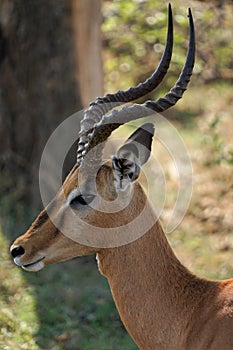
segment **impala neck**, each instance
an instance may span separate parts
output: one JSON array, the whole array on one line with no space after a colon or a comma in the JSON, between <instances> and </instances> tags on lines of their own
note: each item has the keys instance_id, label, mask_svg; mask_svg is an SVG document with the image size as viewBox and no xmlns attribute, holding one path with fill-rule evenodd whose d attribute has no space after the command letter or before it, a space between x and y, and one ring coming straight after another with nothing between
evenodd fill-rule
<instances>
[{"instance_id":1,"label":"impala neck","mask_svg":"<svg viewBox=\"0 0 233 350\"><path fill-rule=\"evenodd\" d=\"M98 255L99 269L108 279L113 297L124 325L139 347L144 350L167 349L179 349L184 348L187 336L184 331L190 324L192 320L192 315L196 312L197 306L201 301L202 297L210 286L210 282L200 279L190 273L179 261L174 254L158 221L157 221L151 229L139 239L130 244L117 248L101 251Z\"/></svg>"}]
</instances>

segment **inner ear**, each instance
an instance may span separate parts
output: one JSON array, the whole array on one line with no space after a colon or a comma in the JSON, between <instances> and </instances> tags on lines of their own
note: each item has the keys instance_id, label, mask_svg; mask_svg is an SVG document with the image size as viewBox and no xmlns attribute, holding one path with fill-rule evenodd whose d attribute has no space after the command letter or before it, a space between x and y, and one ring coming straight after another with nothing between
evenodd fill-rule
<instances>
[{"instance_id":1,"label":"inner ear","mask_svg":"<svg viewBox=\"0 0 233 350\"><path fill-rule=\"evenodd\" d=\"M118 150L117 155L120 158L128 158L133 155L138 158L139 158L139 152L138 148L135 143L131 142L130 143L126 143Z\"/></svg>"},{"instance_id":2,"label":"inner ear","mask_svg":"<svg viewBox=\"0 0 233 350\"><path fill-rule=\"evenodd\" d=\"M112 157L112 161L114 170L114 177L115 181L116 189L123 191L129 186L129 184L137 179L140 173L140 168L148 159L150 155L151 151L151 145L154 132L153 124L147 123L135 131L118 150L116 155Z\"/></svg>"},{"instance_id":3,"label":"inner ear","mask_svg":"<svg viewBox=\"0 0 233 350\"><path fill-rule=\"evenodd\" d=\"M154 127L152 123L147 123L145 124L139 128L132 134L130 136L126 141L123 146L129 144L133 145L133 141L136 146L138 151L138 157L140 165L141 166L146 163L150 155L151 151L152 140L154 135Z\"/></svg>"}]
</instances>

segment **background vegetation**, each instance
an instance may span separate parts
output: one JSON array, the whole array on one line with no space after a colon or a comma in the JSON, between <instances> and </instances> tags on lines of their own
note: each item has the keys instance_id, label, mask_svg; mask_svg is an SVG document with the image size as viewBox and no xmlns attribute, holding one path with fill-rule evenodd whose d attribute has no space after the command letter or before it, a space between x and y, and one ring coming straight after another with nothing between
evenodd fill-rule
<instances>
[{"instance_id":1,"label":"background vegetation","mask_svg":"<svg viewBox=\"0 0 233 350\"><path fill-rule=\"evenodd\" d=\"M233 25L231 20L232 2L216 1L201 2L200 1L172 1L174 17L175 38L173 59L170 72L161 89L156 93L161 94L174 83L185 59L188 35L187 6L192 7L197 31L197 61L189 90L185 93L184 98L177 106L165 114L179 131L187 146L193 163L194 177L193 195L189 209L181 225L168 237L178 256L192 271L209 278L229 278L233 276L232 256L233 248L232 216L233 210L233 180L232 175L233 149L231 132L233 107L232 100L233 56L231 41ZM7 350L19 349L32 350L90 350L94 349L103 350L137 349L123 327L113 304L107 282L98 272L93 258L84 258L48 267L37 274L30 274L22 271L13 265L9 257L8 250L11 240L25 230L30 223L34 214L21 200L25 188L23 181L10 191L1 193L0 208L1 223L0 238L1 247L0 254L0 349ZM105 76L105 90L109 92L135 84L144 79L151 73L158 62L164 47L166 34L167 4L158 0L119 0L109 1L105 0L102 5L103 17L102 31L104 48L103 57ZM166 225L166 214L174 203L177 186L177 178L172 170L171 163L161 146L155 141L153 152L164 168L169 194L166 199L166 209L161 221ZM126 135L128 131L127 127L119 133Z\"/></svg>"},{"instance_id":2,"label":"background vegetation","mask_svg":"<svg viewBox=\"0 0 233 350\"><path fill-rule=\"evenodd\" d=\"M102 26L105 50L104 63L106 80L105 84L108 91L117 88L126 88L130 85L140 82L152 72L165 47L167 18L167 3L156 0L135 0L123 1L119 0L111 1L105 0L103 4L104 21ZM195 1L189 2L181 0L172 2L174 25L175 43L172 61L167 82L168 86L175 80L185 59L188 39L188 28L187 7L191 7L195 20L197 47L195 70L195 85L219 80L231 81L233 77L232 72L232 48L230 44L232 33L232 4L223 1L215 2L208 1L204 2Z\"/></svg>"}]
</instances>

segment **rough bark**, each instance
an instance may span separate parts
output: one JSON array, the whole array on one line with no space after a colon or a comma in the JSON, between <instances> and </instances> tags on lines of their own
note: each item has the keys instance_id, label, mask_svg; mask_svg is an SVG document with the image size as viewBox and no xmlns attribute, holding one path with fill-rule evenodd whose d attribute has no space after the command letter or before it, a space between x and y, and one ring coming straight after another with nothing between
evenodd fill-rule
<instances>
[{"instance_id":1,"label":"rough bark","mask_svg":"<svg viewBox=\"0 0 233 350\"><path fill-rule=\"evenodd\" d=\"M80 90L83 103L85 108L89 105L90 101L94 100L98 96L103 94L103 83L102 60L100 48L101 44L101 33L100 28L102 19L101 8L101 0L72 0L72 5L73 23L75 34L75 47L77 58L76 77L82 87Z\"/></svg>"},{"instance_id":2,"label":"rough bark","mask_svg":"<svg viewBox=\"0 0 233 350\"><path fill-rule=\"evenodd\" d=\"M14 192L16 201L28 199L35 205L40 205L40 199L38 181L38 171L41 154L48 138L52 131L67 117L82 108L79 90L85 77L77 84L77 45L74 45L77 33L74 24L75 22L79 23L81 12L74 12L74 3L78 4L80 1L51 0L32 0L28 1L14 0L0 0L0 141L0 184L1 196ZM79 30L84 32L95 22L95 16ZM71 167L75 157L74 153L68 160L66 167ZM80 59L84 50L79 46L80 54ZM84 11L85 13L85 5L83 0ZM101 49L96 47L96 52ZM77 124L77 134L79 126Z\"/></svg>"}]
</instances>

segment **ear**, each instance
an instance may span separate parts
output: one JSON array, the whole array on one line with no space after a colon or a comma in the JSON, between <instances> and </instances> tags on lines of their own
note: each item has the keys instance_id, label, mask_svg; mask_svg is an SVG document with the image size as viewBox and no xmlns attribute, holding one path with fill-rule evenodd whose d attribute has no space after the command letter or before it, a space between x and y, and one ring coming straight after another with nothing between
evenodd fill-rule
<instances>
[{"instance_id":1,"label":"ear","mask_svg":"<svg viewBox=\"0 0 233 350\"><path fill-rule=\"evenodd\" d=\"M147 123L142 126L135 131L126 141L123 145L117 152L116 156L112 156L112 160L114 172L115 186L117 190L123 191L127 189L128 185L137 179L140 173L140 167L147 161L149 157L151 152L151 148L152 140L154 133L154 127L152 123Z\"/></svg>"}]
</instances>

